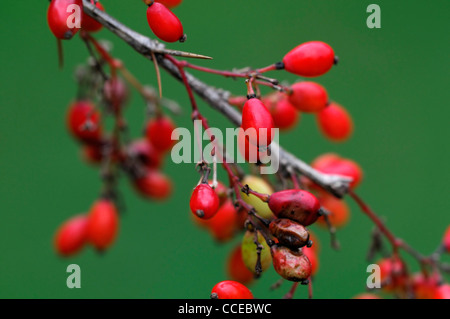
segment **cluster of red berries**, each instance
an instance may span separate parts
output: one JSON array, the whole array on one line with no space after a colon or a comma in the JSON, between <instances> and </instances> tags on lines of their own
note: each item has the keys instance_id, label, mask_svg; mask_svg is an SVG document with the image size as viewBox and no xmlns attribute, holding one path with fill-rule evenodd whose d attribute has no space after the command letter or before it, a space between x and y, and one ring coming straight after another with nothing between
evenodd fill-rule
<instances>
[{"instance_id":1,"label":"cluster of red berries","mask_svg":"<svg viewBox=\"0 0 450 319\"><path fill-rule=\"evenodd\" d=\"M301 113L312 113L316 115L318 125L322 133L332 141L345 141L350 137L353 131L353 122L351 117L344 107L330 100L326 89L318 83L310 81L303 81L296 83L280 92L271 93L261 97L261 101L255 102L245 101L244 97L230 97L229 103L243 108L243 128L265 128L269 129L275 127L281 130L290 130L298 123ZM283 68L289 72L305 77L316 77L328 72L336 61L333 49L328 44L318 41L312 41L301 44L284 56L283 61L275 65L279 70ZM271 135L267 137L270 143ZM258 113L258 119L254 114ZM263 105L266 110L261 109Z\"/></svg>"},{"instance_id":2,"label":"cluster of red berries","mask_svg":"<svg viewBox=\"0 0 450 319\"><path fill-rule=\"evenodd\" d=\"M82 148L83 158L88 162L95 165L100 165L104 182L101 198L107 198L98 201L93 207L88 217L76 217L61 226L56 236L56 249L63 256L71 255L79 251L85 242L90 242L99 250L105 250L114 240L118 226L118 220L117 209L114 202L117 197L116 180L116 171L121 168L126 174L136 192L146 198L154 200L165 200L172 194L172 182L162 171L162 167L165 157L171 149L175 142L170 138L175 127L169 116L163 114L160 108L146 123L143 136L128 141L127 126L122 114L129 97L129 90L123 79L115 74L105 80L99 75L96 66L80 66L77 73L79 85L78 97L69 105L66 120L68 130ZM112 132L106 131L104 122L108 116L113 116L115 124Z\"/></svg>"}]
</instances>

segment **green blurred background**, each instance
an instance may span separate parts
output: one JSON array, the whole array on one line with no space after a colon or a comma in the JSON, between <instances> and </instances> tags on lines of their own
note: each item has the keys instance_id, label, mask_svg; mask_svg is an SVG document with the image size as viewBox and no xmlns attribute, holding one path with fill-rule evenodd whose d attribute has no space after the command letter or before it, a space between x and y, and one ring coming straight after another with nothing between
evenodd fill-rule
<instances>
[{"instance_id":1,"label":"green blurred background","mask_svg":"<svg viewBox=\"0 0 450 319\"><path fill-rule=\"evenodd\" d=\"M448 0L420 1L377 1L381 8L382 29L368 29L366 7L373 2L359 0L287 1L252 0L238 1L186 0L176 11L188 35L187 42L169 46L212 56L215 60L198 63L220 69L249 66L260 67L277 61L289 50L299 43L311 40L320 40L330 43L340 58L340 64L326 75L315 80L327 87L331 97L349 109L356 123L354 136L345 144L332 144L319 133L313 116L304 115L300 126L281 137L281 144L305 160L310 161L323 152L332 151L359 161L366 174L358 192L386 221L392 230L422 252L429 253L436 247L449 220L449 117L449 4ZM226 279L225 260L239 238L220 246L192 223L188 206L190 191L199 178L192 164L176 165L168 161L163 170L174 179L175 191L170 201L163 203L149 202L138 197L124 180L120 186L127 208L121 223L120 235L114 247L101 256L89 248L70 260L58 258L53 250L52 242L55 229L69 217L87 210L98 194L101 185L97 170L81 161L78 147L68 134L65 125L66 108L76 92L73 71L76 65L85 61L87 53L79 38L64 43L66 63L63 70L58 69L55 41L46 24L47 1L5 1L0 14L1 49L0 124L0 298L208 298L211 288L216 282ZM329 249L327 231L314 228L321 241L320 268L314 283L314 293L316 298L349 298L364 290L367 274L365 257L372 225L348 199L352 210L351 222L337 234L343 248L338 252ZM146 21L145 7L141 1L103 0L108 12L139 32L152 36ZM114 42L114 54L122 59L133 73L145 83L155 84L153 65L105 30L96 35ZM163 72L163 91L166 97L176 100L186 109L185 116L175 119L178 125L190 128L188 99L182 86ZM285 283L277 292L268 289L278 278L272 268L250 287L257 298L280 298L290 287ZM138 95L134 94L126 114L133 136L139 136L143 123L144 107ZM239 94L245 93L243 82L198 73L200 78ZM66 268L71 262L81 266L81 289L68 289ZM230 124L202 102L201 106L213 126L224 127ZM272 74L281 80L296 81L296 76L282 72ZM307 289L299 289L297 297L306 298Z\"/></svg>"}]
</instances>

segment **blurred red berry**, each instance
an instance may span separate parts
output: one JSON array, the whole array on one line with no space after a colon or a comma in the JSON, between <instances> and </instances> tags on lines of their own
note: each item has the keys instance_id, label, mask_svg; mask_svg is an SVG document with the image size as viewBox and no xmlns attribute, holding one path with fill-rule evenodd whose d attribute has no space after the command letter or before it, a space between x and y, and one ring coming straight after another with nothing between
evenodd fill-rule
<instances>
[{"instance_id":1,"label":"blurred red berry","mask_svg":"<svg viewBox=\"0 0 450 319\"><path fill-rule=\"evenodd\" d=\"M102 29L103 25L88 15L83 11L82 16L82 22L81 26L83 30L90 32L96 32ZM98 1L97 0L96 4L94 0L90 0L91 4L95 4L96 8L102 11L105 11L103 5Z\"/></svg>"},{"instance_id":2,"label":"blurred red berry","mask_svg":"<svg viewBox=\"0 0 450 319\"><path fill-rule=\"evenodd\" d=\"M55 248L58 253L63 256L70 256L75 254L80 251L86 242L87 238L87 217L84 215L80 215L73 217L61 225L58 230L55 236L54 242Z\"/></svg>"},{"instance_id":3,"label":"blurred red berry","mask_svg":"<svg viewBox=\"0 0 450 319\"><path fill-rule=\"evenodd\" d=\"M288 95L288 99L291 104L298 110L304 112L316 113L326 108L328 101L328 96L327 92L324 87L317 83L305 81L293 84L291 88L292 90L292 94Z\"/></svg>"},{"instance_id":4,"label":"blurred red berry","mask_svg":"<svg viewBox=\"0 0 450 319\"><path fill-rule=\"evenodd\" d=\"M100 199L94 203L90 210L88 217L87 233L90 243L98 250L104 250L110 246L115 241L119 227L119 216L116 207L112 201L105 199Z\"/></svg>"},{"instance_id":5,"label":"blurred red berry","mask_svg":"<svg viewBox=\"0 0 450 319\"><path fill-rule=\"evenodd\" d=\"M75 138L82 142L87 143L96 143L100 142L102 130L100 120L100 114L95 108L94 104L89 101L85 100L80 100L72 103L69 107L67 115L67 125L69 130Z\"/></svg>"},{"instance_id":6,"label":"blurred red berry","mask_svg":"<svg viewBox=\"0 0 450 319\"><path fill-rule=\"evenodd\" d=\"M135 187L139 194L145 197L156 200L165 200L171 195L172 191L172 183L170 179L165 175L159 171L151 169L151 170L146 171L144 175L134 179L133 183Z\"/></svg>"},{"instance_id":7,"label":"blurred red berry","mask_svg":"<svg viewBox=\"0 0 450 319\"><path fill-rule=\"evenodd\" d=\"M243 284L247 284L253 281L254 277L253 273L248 269L244 263L242 258L241 245L237 245L232 251L228 258L227 265L227 272L230 278L235 281L239 282Z\"/></svg>"},{"instance_id":8,"label":"blurred red berry","mask_svg":"<svg viewBox=\"0 0 450 319\"><path fill-rule=\"evenodd\" d=\"M176 128L170 118L163 116L151 120L147 123L146 130L146 137L150 142L158 151L162 152L166 152L170 150L175 143L175 140L172 140L172 131Z\"/></svg>"},{"instance_id":9,"label":"blurred red berry","mask_svg":"<svg viewBox=\"0 0 450 319\"><path fill-rule=\"evenodd\" d=\"M336 103L332 102L325 108L320 111L317 115L317 119L319 127L322 133L329 139L336 142L341 142L346 140L352 135L353 129L353 122L351 117L349 113L340 105Z\"/></svg>"}]
</instances>

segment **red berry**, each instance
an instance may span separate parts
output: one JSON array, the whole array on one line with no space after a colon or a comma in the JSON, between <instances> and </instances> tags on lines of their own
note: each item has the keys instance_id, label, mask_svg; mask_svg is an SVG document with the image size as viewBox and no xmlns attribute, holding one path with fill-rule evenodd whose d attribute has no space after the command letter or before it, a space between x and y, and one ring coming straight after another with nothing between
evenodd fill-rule
<instances>
[{"instance_id":1,"label":"red berry","mask_svg":"<svg viewBox=\"0 0 450 319\"><path fill-rule=\"evenodd\" d=\"M288 130L294 127L297 123L299 119L300 113L297 111L284 94L278 93L273 98L269 97L264 99L263 103L267 106L272 116L274 122L274 126L282 130Z\"/></svg>"},{"instance_id":2,"label":"red berry","mask_svg":"<svg viewBox=\"0 0 450 319\"><path fill-rule=\"evenodd\" d=\"M259 99L255 98L250 98L245 104L243 108L242 115L242 122L241 126L245 132L251 134L246 137L250 143L259 147L263 148L269 145L272 141L274 137L272 130L274 127L274 123L271 115L267 109L264 105Z\"/></svg>"},{"instance_id":3,"label":"red berry","mask_svg":"<svg viewBox=\"0 0 450 319\"><path fill-rule=\"evenodd\" d=\"M82 150L82 158L89 163L94 164L100 164L103 158L102 149L100 145L96 144L86 144L88 145L83 145Z\"/></svg>"},{"instance_id":4,"label":"red berry","mask_svg":"<svg viewBox=\"0 0 450 319\"><path fill-rule=\"evenodd\" d=\"M155 148L161 152L165 152L170 150L175 143L175 140L172 140L172 133L175 128L173 123L170 118L162 116L164 117L158 117L149 121L146 127L146 137Z\"/></svg>"},{"instance_id":5,"label":"red berry","mask_svg":"<svg viewBox=\"0 0 450 319\"><path fill-rule=\"evenodd\" d=\"M450 285L448 284L444 284L440 286L439 287L436 291L433 296L433 299L450 299Z\"/></svg>"},{"instance_id":6,"label":"red berry","mask_svg":"<svg viewBox=\"0 0 450 319\"><path fill-rule=\"evenodd\" d=\"M343 141L349 138L353 131L353 122L350 114L339 104L332 102L325 108L318 113L317 118L318 124L322 133L328 138L333 141L338 142Z\"/></svg>"},{"instance_id":7,"label":"red berry","mask_svg":"<svg viewBox=\"0 0 450 319\"><path fill-rule=\"evenodd\" d=\"M326 43L318 41L311 41L299 45L285 55L282 61L286 70L297 75L305 77L314 77L322 75L329 71L335 62L335 57L333 49Z\"/></svg>"},{"instance_id":8,"label":"red berry","mask_svg":"<svg viewBox=\"0 0 450 319\"><path fill-rule=\"evenodd\" d=\"M335 157L333 156L338 156L333 154L323 158L322 160L317 159L312 163L312 167L322 172L322 173L339 175L346 176L352 178L352 181L349 186L353 189L357 187L360 183L363 177L363 172L359 165L355 162L349 159Z\"/></svg>"},{"instance_id":9,"label":"red berry","mask_svg":"<svg viewBox=\"0 0 450 319\"><path fill-rule=\"evenodd\" d=\"M441 277L436 273L430 274L426 276L422 273L418 273L413 276L412 281L412 287L416 299L433 299L439 287Z\"/></svg>"},{"instance_id":10,"label":"red berry","mask_svg":"<svg viewBox=\"0 0 450 319\"><path fill-rule=\"evenodd\" d=\"M219 242L224 242L232 238L235 233L237 229L238 223L238 214L235 207L233 203L230 199L227 199L224 204L220 206L216 214L211 218L207 220L199 218L195 214L191 214L195 222L199 225L208 229L215 240Z\"/></svg>"},{"instance_id":11,"label":"red berry","mask_svg":"<svg viewBox=\"0 0 450 319\"><path fill-rule=\"evenodd\" d=\"M191 197L190 202L190 206L192 213L203 219L209 219L215 215L219 207L219 198L215 191L206 183L202 183L197 186L194 190Z\"/></svg>"},{"instance_id":12,"label":"red berry","mask_svg":"<svg viewBox=\"0 0 450 319\"><path fill-rule=\"evenodd\" d=\"M325 153L321 155L314 159L311 165L314 169L321 171L325 168L334 163L340 162L341 158L338 154L332 153Z\"/></svg>"},{"instance_id":13,"label":"red berry","mask_svg":"<svg viewBox=\"0 0 450 319\"><path fill-rule=\"evenodd\" d=\"M237 245L232 251L228 258L227 267L227 272L231 279L235 281L239 282L243 284L247 284L251 282L254 278L253 273L248 269L244 263L242 258L241 245Z\"/></svg>"},{"instance_id":14,"label":"red berry","mask_svg":"<svg viewBox=\"0 0 450 319\"><path fill-rule=\"evenodd\" d=\"M317 255L317 251L316 249L312 249L316 246L313 244L314 245L310 248L305 246L302 249L303 254L307 257L311 264L311 276L313 276L317 273L319 266L319 261Z\"/></svg>"},{"instance_id":15,"label":"red berry","mask_svg":"<svg viewBox=\"0 0 450 319\"><path fill-rule=\"evenodd\" d=\"M222 183L223 182L217 181L217 184L215 188L214 189L215 192L219 198L219 206L221 206L228 198L228 191L227 187ZM213 183L213 181L211 180L207 182L210 184L208 185L212 185Z\"/></svg>"},{"instance_id":16,"label":"red berry","mask_svg":"<svg viewBox=\"0 0 450 319\"><path fill-rule=\"evenodd\" d=\"M380 268L380 279L383 285L382 287L384 291L391 292L395 290L404 288L408 278L407 278L405 266L403 262L399 259L394 257L395 258L386 258L381 260L377 263Z\"/></svg>"},{"instance_id":17,"label":"red berry","mask_svg":"<svg viewBox=\"0 0 450 319\"><path fill-rule=\"evenodd\" d=\"M82 23L81 25L83 30L90 32L94 32L98 31L102 29L103 25L88 15L83 11L82 18ZM105 11L103 6L98 0L95 4L96 8L102 11ZM91 3L94 4L94 0L90 0Z\"/></svg>"},{"instance_id":18,"label":"red berry","mask_svg":"<svg viewBox=\"0 0 450 319\"><path fill-rule=\"evenodd\" d=\"M87 232L89 240L98 250L103 250L109 247L114 241L117 235L119 226L119 218L118 213L114 204L112 201L105 199L100 199L94 203L89 213L88 218Z\"/></svg>"},{"instance_id":19,"label":"red berry","mask_svg":"<svg viewBox=\"0 0 450 319\"><path fill-rule=\"evenodd\" d=\"M160 39L167 42L175 42L184 39L183 27L180 21L176 15L161 3L155 2L148 6L147 13L147 20L150 27L154 34Z\"/></svg>"},{"instance_id":20,"label":"red berry","mask_svg":"<svg viewBox=\"0 0 450 319\"><path fill-rule=\"evenodd\" d=\"M304 226L307 226L314 223L320 215L320 203L314 195L304 190L294 189L286 190L273 193L269 199L268 204L273 213L280 218L287 218L295 221Z\"/></svg>"},{"instance_id":21,"label":"red berry","mask_svg":"<svg viewBox=\"0 0 450 319\"><path fill-rule=\"evenodd\" d=\"M67 124L69 129L73 136L82 142L89 143L98 143L101 137L100 115L93 104L89 101L78 100L72 103L69 107L67 118Z\"/></svg>"},{"instance_id":22,"label":"red berry","mask_svg":"<svg viewBox=\"0 0 450 319\"><path fill-rule=\"evenodd\" d=\"M138 139L130 144L128 148L128 152L131 157L136 159L142 164L146 167L151 169L155 169L160 167L162 163L162 155L155 148L147 139Z\"/></svg>"},{"instance_id":23,"label":"red berry","mask_svg":"<svg viewBox=\"0 0 450 319\"><path fill-rule=\"evenodd\" d=\"M251 292L247 287L240 283L235 281L227 280L217 283L213 288L211 292L211 298L224 299L253 299L253 296Z\"/></svg>"},{"instance_id":24,"label":"red berry","mask_svg":"<svg viewBox=\"0 0 450 319\"><path fill-rule=\"evenodd\" d=\"M445 250L445 252L450 253L450 226L448 226L445 232L442 242L443 246Z\"/></svg>"},{"instance_id":25,"label":"red berry","mask_svg":"<svg viewBox=\"0 0 450 319\"><path fill-rule=\"evenodd\" d=\"M47 13L47 21L50 29L56 38L60 39L70 39L78 32L81 25L83 7L82 0L51 0ZM77 18L77 12L81 15ZM77 28L77 23L78 21L80 24ZM74 5L78 6L78 10Z\"/></svg>"},{"instance_id":26,"label":"red berry","mask_svg":"<svg viewBox=\"0 0 450 319\"><path fill-rule=\"evenodd\" d=\"M317 83L305 81L293 84L291 88L292 90L292 94L288 95L289 102L296 108L300 111L305 112L310 112L314 113L323 110L327 106L328 102L328 96L327 92L324 87Z\"/></svg>"},{"instance_id":27,"label":"red berry","mask_svg":"<svg viewBox=\"0 0 450 319\"><path fill-rule=\"evenodd\" d=\"M300 282L308 279L311 275L311 264L308 258L303 254L301 250L297 250L293 251L286 247L275 245L271 247L271 251L273 263L274 268L278 274L287 280L296 282Z\"/></svg>"},{"instance_id":28,"label":"red berry","mask_svg":"<svg viewBox=\"0 0 450 319\"><path fill-rule=\"evenodd\" d=\"M168 198L172 192L172 182L167 176L156 170L148 170L144 175L135 179L134 182L135 189L143 196L149 198L157 200L164 200Z\"/></svg>"},{"instance_id":29,"label":"red berry","mask_svg":"<svg viewBox=\"0 0 450 319\"><path fill-rule=\"evenodd\" d=\"M72 218L65 222L58 230L55 236L54 244L57 252L63 256L68 256L73 255L80 251L84 245L86 241L87 237L87 217L84 215L80 215Z\"/></svg>"},{"instance_id":30,"label":"red berry","mask_svg":"<svg viewBox=\"0 0 450 319\"><path fill-rule=\"evenodd\" d=\"M181 5L182 0L156 0L156 2L158 2L164 5L168 8L172 8L178 6L180 3Z\"/></svg>"},{"instance_id":31,"label":"red berry","mask_svg":"<svg viewBox=\"0 0 450 319\"><path fill-rule=\"evenodd\" d=\"M330 212L328 218L334 227L339 228L343 226L348 222L349 216L349 208L345 201L337 198L327 193L324 193L318 198L323 208L324 208ZM322 217L317 220L317 224L323 227L327 227L327 225L324 217Z\"/></svg>"}]
</instances>

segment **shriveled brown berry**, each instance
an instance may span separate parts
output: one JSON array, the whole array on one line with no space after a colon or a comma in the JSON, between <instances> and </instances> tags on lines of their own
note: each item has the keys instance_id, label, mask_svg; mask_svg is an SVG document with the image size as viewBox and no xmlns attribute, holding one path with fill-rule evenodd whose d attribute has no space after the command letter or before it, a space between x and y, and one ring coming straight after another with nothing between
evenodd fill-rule
<instances>
[{"instance_id":1,"label":"shriveled brown berry","mask_svg":"<svg viewBox=\"0 0 450 319\"><path fill-rule=\"evenodd\" d=\"M287 247L275 245L271 247L271 251L273 263L274 268L278 274L287 280L297 282L305 282L310 277L311 273L311 264L308 258L299 250L292 250Z\"/></svg>"},{"instance_id":2,"label":"shriveled brown berry","mask_svg":"<svg viewBox=\"0 0 450 319\"><path fill-rule=\"evenodd\" d=\"M269 226L269 229L272 235L278 239L279 243L285 246L292 248L297 249L306 245L311 245L312 243L309 239L309 233L305 227L298 223L294 221L287 219L283 218L281 219L277 219L272 221Z\"/></svg>"}]
</instances>

